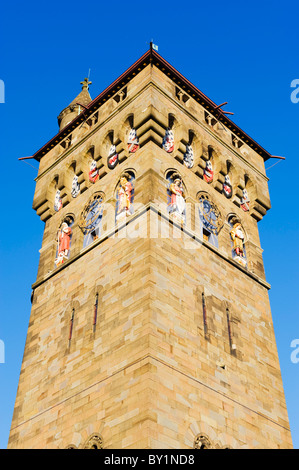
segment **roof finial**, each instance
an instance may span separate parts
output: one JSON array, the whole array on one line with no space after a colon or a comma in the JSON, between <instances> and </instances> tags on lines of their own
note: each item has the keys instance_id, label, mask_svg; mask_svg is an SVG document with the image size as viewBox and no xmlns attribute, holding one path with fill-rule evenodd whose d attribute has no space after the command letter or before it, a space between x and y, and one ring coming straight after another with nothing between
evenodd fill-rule
<instances>
[{"instance_id":1,"label":"roof finial","mask_svg":"<svg viewBox=\"0 0 299 470\"><path fill-rule=\"evenodd\" d=\"M79 83L82 84L82 90L86 90L84 89L88 90L89 89L89 85L93 83L90 80L89 82L89 78L85 78L82 82Z\"/></svg>"}]
</instances>

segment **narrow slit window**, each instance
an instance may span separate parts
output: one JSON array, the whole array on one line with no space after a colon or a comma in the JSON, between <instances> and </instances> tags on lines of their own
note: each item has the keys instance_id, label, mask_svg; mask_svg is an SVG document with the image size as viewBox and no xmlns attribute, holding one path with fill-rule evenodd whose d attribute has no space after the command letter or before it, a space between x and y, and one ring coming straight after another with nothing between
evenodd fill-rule
<instances>
[{"instance_id":1,"label":"narrow slit window","mask_svg":"<svg viewBox=\"0 0 299 470\"><path fill-rule=\"evenodd\" d=\"M203 321L204 329L204 333L206 336L208 332L207 323L207 314L206 309L205 296L203 292L202 294L202 305Z\"/></svg>"},{"instance_id":2,"label":"narrow slit window","mask_svg":"<svg viewBox=\"0 0 299 470\"><path fill-rule=\"evenodd\" d=\"M98 311L98 292L95 297L94 309L93 322L93 332L97 331L96 330L97 321Z\"/></svg>"},{"instance_id":3,"label":"narrow slit window","mask_svg":"<svg viewBox=\"0 0 299 470\"><path fill-rule=\"evenodd\" d=\"M236 348L236 346L234 342L233 341L232 331L231 326L230 313L228 308L226 308L226 310L227 326L228 332L229 344L231 352L235 352Z\"/></svg>"},{"instance_id":4,"label":"narrow slit window","mask_svg":"<svg viewBox=\"0 0 299 470\"><path fill-rule=\"evenodd\" d=\"M69 342L69 346L70 346L72 338L73 333L73 329L74 319L75 310L73 307L70 321L69 332L69 336L68 340Z\"/></svg>"}]
</instances>

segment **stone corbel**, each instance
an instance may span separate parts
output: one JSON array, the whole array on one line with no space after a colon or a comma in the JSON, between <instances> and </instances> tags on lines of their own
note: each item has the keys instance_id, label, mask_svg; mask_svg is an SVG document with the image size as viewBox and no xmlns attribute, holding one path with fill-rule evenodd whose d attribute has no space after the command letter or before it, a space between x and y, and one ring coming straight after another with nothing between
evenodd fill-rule
<instances>
[{"instance_id":1,"label":"stone corbel","mask_svg":"<svg viewBox=\"0 0 299 470\"><path fill-rule=\"evenodd\" d=\"M220 193L222 193L224 180L227 173L227 167L226 160L225 156L221 155L217 165L216 172L214 180L214 188Z\"/></svg>"},{"instance_id":2,"label":"stone corbel","mask_svg":"<svg viewBox=\"0 0 299 470\"><path fill-rule=\"evenodd\" d=\"M34 195L33 206L32 206L35 211L41 210L43 211L44 210L44 206L48 207L47 198L47 190L48 186L43 184L43 180L39 180L36 184L35 194Z\"/></svg>"},{"instance_id":3,"label":"stone corbel","mask_svg":"<svg viewBox=\"0 0 299 470\"><path fill-rule=\"evenodd\" d=\"M243 145L243 142L234 135L232 133L232 144L236 149L240 149Z\"/></svg>"},{"instance_id":4,"label":"stone corbel","mask_svg":"<svg viewBox=\"0 0 299 470\"><path fill-rule=\"evenodd\" d=\"M261 278L265 280L265 274L262 254L263 252L262 248L258 246L250 240L248 239L245 244L246 248L246 252L248 261L248 268L251 273L255 274Z\"/></svg>"},{"instance_id":5,"label":"stone corbel","mask_svg":"<svg viewBox=\"0 0 299 470\"><path fill-rule=\"evenodd\" d=\"M176 92L175 92L177 100L179 101L183 104L187 106L188 106L189 103L188 102L190 98L187 94L182 91L179 87L176 87Z\"/></svg>"},{"instance_id":6,"label":"stone corbel","mask_svg":"<svg viewBox=\"0 0 299 470\"><path fill-rule=\"evenodd\" d=\"M88 163L86 160L85 156L82 152L77 159L76 164L76 173L78 177L78 181L80 185L80 191L81 193L85 191L88 187Z\"/></svg>"},{"instance_id":7,"label":"stone corbel","mask_svg":"<svg viewBox=\"0 0 299 470\"><path fill-rule=\"evenodd\" d=\"M57 242L55 239L55 235L53 240L52 238L45 246L43 246L39 251L40 255L39 270L38 268L37 278L39 278L47 274L55 269L55 265L54 263L57 247Z\"/></svg>"},{"instance_id":8,"label":"stone corbel","mask_svg":"<svg viewBox=\"0 0 299 470\"><path fill-rule=\"evenodd\" d=\"M261 220L261 219L271 207L271 204L268 192L268 187L264 184L265 185L260 184L257 180L257 182L255 182L255 188L253 202L252 213L251 215L257 220Z\"/></svg>"},{"instance_id":9,"label":"stone corbel","mask_svg":"<svg viewBox=\"0 0 299 470\"><path fill-rule=\"evenodd\" d=\"M119 105L126 99L127 95L127 87L124 87L124 88L114 95L113 98L114 107L117 107Z\"/></svg>"},{"instance_id":10,"label":"stone corbel","mask_svg":"<svg viewBox=\"0 0 299 470\"><path fill-rule=\"evenodd\" d=\"M98 111L92 115L89 120L90 120L90 127L93 127L98 121L98 117L99 113Z\"/></svg>"},{"instance_id":11,"label":"stone corbel","mask_svg":"<svg viewBox=\"0 0 299 470\"><path fill-rule=\"evenodd\" d=\"M241 203L241 201L243 193L243 185L239 184L241 183L239 182L234 192L233 199L232 197L232 202L238 207L240 207Z\"/></svg>"},{"instance_id":12,"label":"stone corbel","mask_svg":"<svg viewBox=\"0 0 299 470\"><path fill-rule=\"evenodd\" d=\"M67 150L71 145L72 143L72 136L71 134L63 140L60 144L61 148L62 146L63 151Z\"/></svg>"},{"instance_id":13,"label":"stone corbel","mask_svg":"<svg viewBox=\"0 0 299 470\"><path fill-rule=\"evenodd\" d=\"M200 157L198 161L198 164L195 170L195 174L201 178L203 178L204 170L206 166L206 162L209 158L208 145L206 142L203 142L202 145L202 151Z\"/></svg>"},{"instance_id":14,"label":"stone corbel","mask_svg":"<svg viewBox=\"0 0 299 470\"><path fill-rule=\"evenodd\" d=\"M181 143L182 138L183 140L184 132L183 125L179 123L177 119L173 116L173 115L169 117L169 126L173 132L174 134L174 149L172 154L176 157L177 157Z\"/></svg>"},{"instance_id":15,"label":"stone corbel","mask_svg":"<svg viewBox=\"0 0 299 470\"><path fill-rule=\"evenodd\" d=\"M213 128L217 123L218 122L217 119L206 111L205 112L205 121L209 126Z\"/></svg>"},{"instance_id":16,"label":"stone corbel","mask_svg":"<svg viewBox=\"0 0 299 470\"><path fill-rule=\"evenodd\" d=\"M178 144L177 151L175 158L178 161L182 164L183 164L185 151L186 151L186 146L181 140Z\"/></svg>"},{"instance_id":17,"label":"stone corbel","mask_svg":"<svg viewBox=\"0 0 299 470\"><path fill-rule=\"evenodd\" d=\"M253 200L252 209L250 212L252 217L258 221L262 219L265 214L266 216L267 211L270 207L270 203L266 205L267 204L263 203L257 199Z\"/></svg>"}]
</instances>

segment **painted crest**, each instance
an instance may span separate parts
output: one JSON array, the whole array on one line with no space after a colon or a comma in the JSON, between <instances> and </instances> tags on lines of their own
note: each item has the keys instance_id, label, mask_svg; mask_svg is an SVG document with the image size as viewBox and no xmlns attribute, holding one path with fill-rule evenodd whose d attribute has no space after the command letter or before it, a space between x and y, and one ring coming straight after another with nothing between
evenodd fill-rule
<instances>
[{"instance_id":1,"label":"painted crest","mask_svg":"<svg viewBox=\"0 0 299 470\"><path fill-rule=\"evenodd\" d=\"M116 165L117 165L119 161L118 159L118 155L116 151L116 146L112 144L109 150L109 152L107 160L107 164L109 169L114 169Z\"/></svg>"},{"instance_id":2,"label":"painted crest","mask_svg":"<svg viewBox=\"0 0 299 470\"><path fill-rule=\"evenodd\" d=\"M71 194L73 198L75 198L79 195L80 191L80 184L78 182L78 176L76 175L74 175L72 183Z\"/></svg>"},{"instance_id":3,"label":"painted crest","mask_svg":"<svg viewBox=\"0 0 299 470\"><path fill-rule=\"evenodd\" d=\"M243 189L243 194L241 200L241 207L245 212L249 211L249 204L250 202L247 190L245 189Z\"/></svg>"},{"instance_id":4,"label":"painted crest","mask_svg":"<svg viewBox=\"0 0 299 470\"><path fill-rule=\"evenodd\" d=\"M99 177L99 173L97 167L96 161L94 159L91 163L90 167L89 176L89 180L93 183L95 183Z\"/></svg>"},{"instance_id":5,"label":"painted crest","mask_svg":"<svg viewBox=\"0 0 299 470\"><path fill-rule=\"evenodd\" d=\"M139 141L135 128L131 128L129 135L127 144L128 148L129 153L133 153L137 151L139 147Z\"/></svg>"},{"instance_id":6,"label":"painted crest","mask_svg":"<svg viewBox=\"0 0 299 470\"><path fill-rule=\"evenodd\" d=\"M226 198L230 199L232 196L232 187L228 173L225 177L225 179L223 185L223 193L226 197Z\"/></svg>"},{"instance_id":7,"label":"painted crest","mask_svg":"<svg viewBox=\"0 0 299 470\"><path fill-rule=\"evenodd\" d=\"M62 200L60 194L60 190L57 189L55 196L54 203L54 209L57 213L62 207Z\"/></svg>"},{"instance_id":8,"label":"painted crest","mask_svg":"<svg viewBox=\"0 0 299 470\"><path fill-rule=\"evenodd\" d=\"M186 148L186 152L185 152L183 161L186 167L188 168L192 168L194 164L194 158L193 149L191 145L187 144Z\"/></svg>"},{"instance_id":9,"label":"painted crest","mask_svg":"<svg viewBox=\"0 0 299 470\"><path fill-rule=\"evenodd\" d=\"M212 165L211 160L207 160L205 170L204 168L204 172L203 177L206 182L209 183L213 181L213 169Z\"/></svg>"},{"instance_id":10,"label":"painted crest","mask_svg":"<svg viewBox=\"0 0 299 470\"><path fill-rule=\"evenodd\" d=\"M169 153L173 152L174 148L174 135L173 131L169 128L167 128L165 134L164 139L163 137L162 147L165 151Z\"/></svg>"}]
</instances>

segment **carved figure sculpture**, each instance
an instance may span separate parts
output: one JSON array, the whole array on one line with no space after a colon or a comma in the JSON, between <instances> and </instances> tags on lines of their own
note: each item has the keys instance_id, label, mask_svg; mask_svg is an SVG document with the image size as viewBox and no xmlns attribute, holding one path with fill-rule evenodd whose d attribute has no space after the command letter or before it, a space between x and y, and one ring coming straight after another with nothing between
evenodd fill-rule
<instances>
[{"instance_id":1,"label":"carved figure sculpture","mask_svg":"<svg viewBox=\"0 0 299 470\"><path fill-rule=\"evenodd\" d=\"M55 261L56 266L58 266L64 262L64 260L68 258L70 247L70 242L72 231L72 230L68 225L66 222L63 222L60 229L59 230L57 236L58 248L57 253L57 257Z\"/></svg>"},{"instance_id":2,"label":"carved figure sculpture","mask_svg":"<svg viewBox=\"0 0 299 470\"><path fill-rule=\"evenodd\" d=\"M184 221L185 217L186 206L185 199L185 195L181 178L177 175L174 175L171 182L169 186L169 191L170 199L168 207L168 212L180 221Z\"/></svg>"},{"instance_id":3,"label":"carved figure sculpture","mask_svg":"<svg viewBox=\"0 0 299 470\"><path fill-rule=\"evenodd\" d=\"M234 260L243 265L244 266L246 266L246 259L244 247L244 233L241 224L237 222L233 226L230 233L233 243L234 257L233 255Z\"/></svg>"},{"instance_id":4,"label":"carved figure sculpture","mask_svg":"<svg viewBox=\"0 0 299 470\"><path fill-rule=\"evenodd\" d=\"M117 209L116 220L130 215L133 213L132 198L133 187L130 181L130 176L128 173L124 173L120 179L120 184L117 195Z\"/></svg>"}]
</instances>

